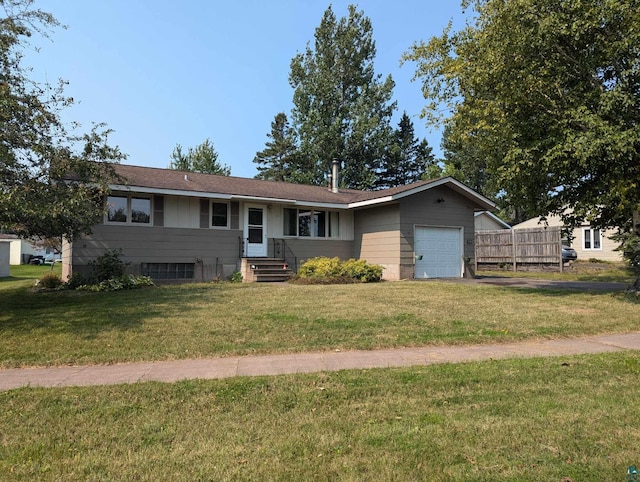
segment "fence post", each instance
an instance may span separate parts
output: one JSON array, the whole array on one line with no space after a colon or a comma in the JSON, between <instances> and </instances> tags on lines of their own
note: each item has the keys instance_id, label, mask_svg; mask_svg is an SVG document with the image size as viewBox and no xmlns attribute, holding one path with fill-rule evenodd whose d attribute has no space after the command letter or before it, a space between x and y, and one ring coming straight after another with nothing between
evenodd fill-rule
<instances>
[{"instance_id":1,"label":"fence post","mask_svg":"<svg viewBox=\"0 0 640 482\"><path fill-rule=\"evenodd\" d=\"M561 229L558 230L559 246L559 252L560 262L559 260L560 266L560 273L563 273L563 268L562 249L562 238Z\"/></svg>"},{"instance_id":2,"label":"fence post","mask_svg":"<svg viewBox=\"0 0 640 482\"><path fill-rule=\"evenodd\" d=\"M517 255L516 234L516 230L513 229L511 230L512 234L512 242L513 262L513 271L517 273Z\"/></svg>"}]
</instances>

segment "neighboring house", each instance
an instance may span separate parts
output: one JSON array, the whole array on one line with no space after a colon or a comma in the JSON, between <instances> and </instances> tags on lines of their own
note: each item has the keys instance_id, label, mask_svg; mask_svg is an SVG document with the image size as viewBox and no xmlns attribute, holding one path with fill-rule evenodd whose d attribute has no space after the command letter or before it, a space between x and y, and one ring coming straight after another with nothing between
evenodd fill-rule
<instances>
[{"instance_id":1,"label":"neighboring house","mask_svg":"<svg viewBox=\"0 0 640 482\"><path fill-rule=\"evenodd\" d=\"M590 259L596 259L606 261L622 261L622 253L614 250L619 245L609 237L617 232L613 230L602 231L586 223L572 230L570 240L566 240L566 244L574 248L578 256L578 260L586 261ZM540 217L536 217L513 226L512 229L531 228L545 226L545 224ZM555 215L551 215L547 217L547 222L549 226L564 226L564 224L559 216Z\"/></svg>"},{"instance_id":2,"label":"neighboring house","mask_svg":"<svg viewBox=\"0 0 640 482\"><path fill-rule=\"evenodd\" d=\"M263 258L277 258L280 265L296 268L306 259L318 256L361 259L384 266L383 279L462 277L465 271L465 259L472 262L474 255L474 213L496 208L491 201L450 177L378 191L358 191L338 188L338 171L334 164L331 187L322 187L116 164L116 170L127 184L111 185L112 192L107 201L107 213L102 223L95 226L92 234L63 247L63 277L87 271L90 262L110 249L121 249L132 273L151 276L155 279L168 279L205 281L229 276L235 271L248 269Z\"/></svg>"},{"instance_id":3,"label":"neighboring house","mask_svg":"<svg viewBox=\"0 0 640 482\"><path fill-rule=\"evenodd\" d=\"M7 244L9 247L10 254L9 259L9 264L14 265L27 264L31 256L34 255L44 254L44 250L38 247L32 242L27 240L21 239L14 235L6 234L0 234L0 243Z\"/></svg>"},{"instance_id":4,"label":"neighboring house","mask_svg":"<svg viewBox=\"0 0 640 482\"><path fill-rule=\"evenodd\" d=\"M474 214L474 221L475 231L485 231L505 229L511 229L510 225L492 213L488 211L481 211Z\"/></svg>"}]
</instances>

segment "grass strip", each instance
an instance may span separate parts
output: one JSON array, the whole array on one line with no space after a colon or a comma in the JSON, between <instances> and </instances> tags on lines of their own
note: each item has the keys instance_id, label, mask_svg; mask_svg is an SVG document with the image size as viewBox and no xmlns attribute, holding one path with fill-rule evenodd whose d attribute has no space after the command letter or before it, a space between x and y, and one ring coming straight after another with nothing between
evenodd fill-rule
<instances>
[{"instance_id":1,"label":"grass strip","mask_svg":"<svg viewBox=\"0 0 640 482\"><path fill-rule=\"evenodd\" d=\"M540 338L551 338L637 331L639 324L638 298L612 293L468 285L436 281L323 286L219 283L158 286L154 288L111 293L63 292L33 292L32 280L19 278L0 282L0 367L97 364L239 355L457 344L497 343Z\"/></svg>"},{"instance_id":2,"label":"grass strip","mask_svg":"<svg viewBox=\"0 0 640 482\"><path fill-rule=\"evenodd\" d=\"M138 385L53 389L22 389L0 393L0 479L5 480L295 480L392 481L410 480L455 481L624 480L627 466L640 463L637 401L640 397L640 359L634 352L562 358L527 359L396 369L381 369L295 376L243 378L214 381L187 381L174 384L147 383Z\"/></svg>"}]
</instances>

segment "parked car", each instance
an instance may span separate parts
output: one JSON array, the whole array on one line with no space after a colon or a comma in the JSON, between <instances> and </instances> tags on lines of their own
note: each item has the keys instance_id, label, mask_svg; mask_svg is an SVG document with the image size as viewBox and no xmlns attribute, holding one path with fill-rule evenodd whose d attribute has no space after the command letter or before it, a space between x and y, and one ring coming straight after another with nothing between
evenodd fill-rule
<instances>
[{"instance_id":1,"label":"parked car","mask_svg":"<svg viewBox=\"0 0 640 482\"><path fill-rule=\"evenodd\" d=\"M44 264L44 256L40 255L30 255L28 263L34 265L39 265Z\"/></svg>"},{"instance_id":2,"label":"parked car","mask_svg":"<svg viewBox=\"0 0 640 482\"><path fill-rule=\"evenodd\" d=\"M577 252L573 248L566 246L562 245L562 262L564 263L577 260Z\"/></svg>"},{"instance_id":3,"label":"parked car","mask_svg":"<svg viewBox=\"0 0 640 482\"><path fill-rule=\"evenodd\" d=\"M60 263L61 261L61 255L59 254L53 254L51 253L44 256L44 261L43 259L44 264L46 264L50 265L56 263Z\"/></svg>"}]
</instances>

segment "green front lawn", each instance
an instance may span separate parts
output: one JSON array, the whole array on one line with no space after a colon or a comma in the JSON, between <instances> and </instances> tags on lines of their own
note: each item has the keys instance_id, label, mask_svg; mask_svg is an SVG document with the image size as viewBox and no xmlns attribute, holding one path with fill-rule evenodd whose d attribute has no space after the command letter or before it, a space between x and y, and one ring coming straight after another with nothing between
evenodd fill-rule
<instances>
[{"instance_id":1,"label":"green front lawn","mask_svg":"<svg viewBox=\"0 0 640 482\"><path fill-rule=\"evenodd\" d=\"M13 277L0 283L0 367L105 363L254 354L377 348L409 346L506 342L524 339L566 337L592 334L637 331L640 325L639 300L622 294L480 286L433 281L320 286L222 283L177 285L110 293L64 292L33 292L32 287L34 280L12 270ZM25 267L46 271L49 267Z\"/></svg>"},{"instance_id":2,"label":"green front lawn","mask_svg":"<svg viewBox=\"0 0 640 482\"><path fill-rule=\"evenodd\" d=\"M239 378L217 381L189 381L172 384L148 383L122 386L52 389L21 389L0 393L0 479L7 481L161 480L360 481L624 481L628 465L640 465L638 407L640 396L640 360L634 352L576 357L502 361L394 369L381 369L294 376Z\"/></svg>"},{"instance_id":3,"label":"green front lawn","mask_svg":"<svg viewBox=\"0 0 640 482\"><path fill-rule=\"evenodd\" d=\"M572 281L594 281L605 282L632 283L636 278L634 271L629 267L627 263L617 263L603 262L597 263L582 261L577 261L566 265L561 273L557 266L537 269L534 267L529 271L513 271L506 265L504 270L497 271L483 270L478 271L477 275L484 276L518 277L525 278Z\"/></svg>"}]
</instances>

